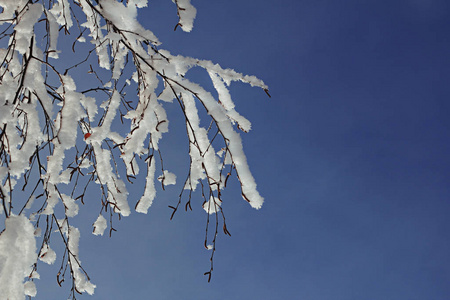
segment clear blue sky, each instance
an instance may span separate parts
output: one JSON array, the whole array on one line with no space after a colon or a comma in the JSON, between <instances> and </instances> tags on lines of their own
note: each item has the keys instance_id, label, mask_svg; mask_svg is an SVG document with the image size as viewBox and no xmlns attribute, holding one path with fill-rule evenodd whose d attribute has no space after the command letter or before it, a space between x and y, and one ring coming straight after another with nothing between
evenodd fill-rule
<instances>
[{"instance_id":1,"label":"clear blue sky","mask_svg":"<svg viewBox=\"0 0 450 300\"><path fill-rule=\"evenodd\" d=\"M270 86L271 100L260 90L236 83L231 90L238 110L252 122L254 129L243 137L249 163L265 201L262 210L253 210L240 196L236 183L225 192L223 205L232 237L219 236L212 282L208 284L203 273L209 270L209 252L203 248L205 214L200 206L202 201L198 194L192 212L177 214L173 221L168 221L171 211L167 206L176 203L180 187L169 187L165 193L160 191L148 215L135 214L116 223L113 238L91 236L91 225L98 211L93 212L86 227L78 220L82 235L80 251L81 259L97 288L94 297L82 295L78 299L193 299L236 300L247 299L356 300L450 300L450 133L450 59L450 3L444 0L364 1L320 1L266 0L192 1L198 12L192 33L172 32L177 20L174 4L167 0L154 0L149 2L150 10L141 10L141 22L154 31L170 52L211 60L241 72L258 76ZM176 138L184 133L183 123L177 123L177 106L166 107L173 116L162 146L169 152L165 165L183 177L187 169L187 157L177 155L186 142ZM56 285L55 274L58 268L40 264L41 280L37 280L38 299L65 299L69 291ZM136 201L140 195L131 193L130 202Z\"/></svg>"}]
</instances>

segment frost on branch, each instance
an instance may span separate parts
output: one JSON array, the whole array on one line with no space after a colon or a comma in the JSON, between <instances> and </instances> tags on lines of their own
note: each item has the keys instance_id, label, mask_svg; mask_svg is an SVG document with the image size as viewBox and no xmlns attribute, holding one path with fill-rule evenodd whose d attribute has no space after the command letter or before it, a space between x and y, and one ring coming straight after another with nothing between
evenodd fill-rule
<instances>
[{"instance_id":1,"label":"frost on branch","mask_svg":"<svg viewBox=\"0 0 450 300\"><path fill-rule=\"evenodd\" d=\"M184 200L185 210L200 206L207 212L205 247L211 250L211 269L204 274L211 278L213 256L220 221L224 234L231 235L226 226L222 194L230 176L236 175L240 184L242 197L253 207L259 209L263 202L247 163L239 131L248 132L252 124L237 111L228 88L233 81L240 81L267 91L267 86L259 79L224 68L209 61L172 54L161 48L161 43L151 30L145 28L137 21L137 9L147 6L147 0L66 0L48 1L0 0L0 126L0 213L5 219L6 228L0 235L0 289L11 285L17 289L0 290L0 296L12 292L17 299L37 294L33 281L23 282L24 277L37 278L38 259L51 265L60 257L61 265L56 277L59 285L72 282L71 297L84 292L93 294L95 286L82 266L78 251L80 231L71 225L72 219L83 213L83 205L88 200L90 209L97 207L97 219L92 221L94 235L102 235L109 226L109 235L114 231L113 219L131 215L130 202L138 213L147 213L155 198L158 184L161 188L181 182L181 191L178 203L171 205L172 218ZM165 106L176 104L184 116L189 161L186 165L187 174L175 174L164 168L164 150L160 143L170 124ZM188 0L173 0L179 20L175 27L190 32L197 11ZM190 79L188 72L194 67L202 68L209 76L218 98ZM128 199L128 189L140 174L145 172L145 185L140 199ZM58 255L50 246L51 236L56 233L63 242L66 251ZM196 192L202 195L203 203L191 204L191 196ZM20 264L9 277L10 262L14 260ZM98 197L88 197L93 186L100 192Z\"/></svg>"}]
</instances>

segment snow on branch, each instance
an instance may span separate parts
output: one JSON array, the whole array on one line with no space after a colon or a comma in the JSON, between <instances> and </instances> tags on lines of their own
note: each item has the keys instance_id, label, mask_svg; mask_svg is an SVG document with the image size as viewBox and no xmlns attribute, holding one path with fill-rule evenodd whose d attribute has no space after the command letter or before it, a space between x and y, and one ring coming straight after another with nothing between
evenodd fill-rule
<instances>
[{"instance_id":1,"label":"snow on branch","mask_svg":"<svg viewBox=\"0 0 450 300\"><path fill-rule=\"evenodd\" d=\"M99 191L97 220L93 220L93 234L102 236L107 227L112 234L114 216L125 217L131 214L127 191L141 171L140 166L146 166L145 185L141 198L133 204L138 213L147 213L156 196L155 179L159 180L162 189L176 183L177 176L165 168L160 141L169 130L169 118L165 109L168 102L178 105L184 117L188 147L187 177L182 185L178 204L170 206L173 217L188 192L185 209L192 209L191 198L193 192L200 190L203 200L202 208L207 212L205 247L211 251L211 269L204 274L211 278L216 239L220 220L224 234L231 235L226 226L222 193L234 171L240 184L242 198L258 210L263 203L245 156L239 131L248 132L251 128L251 122L238 113L228 88L233 81L240 81L262 89L268 94L268 88L260 79L223 68L211 61L176 55L160 48L161 43L153 33L137 21L137 9L147 6L147 0L36 0L0 0L0 136L0 213L5 220L5 228L0 234L0 294L15 299L25 299L25 295L37 295L33 280L37 278L38 259L52 265L58 256L50 247L51 234L57 232L65 246L56 280L61 286L68 276L72 281L71 295L74 300L77 293L94 293L95 286L82 266L78 251L80 231L71 224L71 220L81 214L86 200L88 187L97 186ZM174 0L179 20L175 27L187 32L192 30L196 12L189 0ZM219 98L185 76L192 67L200 67L209 75ZM203 126L199 117L206 113L211 121L208 127ZM18 264L16 268L11 267L13 262Z\"/></svg>"},{"instance_id":2,"label":"snow on branch","mask_svg":"<svg viewBox=\"0 0 450 300\"><path fill-rule=\"evenodd\" d=\"M197 12L195 7L191 5L190 0L171 0L176 4L177 8L177 12L179 19L179 21L175 27L175 31L178 26L180 26L184 32L190 32L193 28L193 23L196 16L196 12Z\"/></svg>"}]
</instances>

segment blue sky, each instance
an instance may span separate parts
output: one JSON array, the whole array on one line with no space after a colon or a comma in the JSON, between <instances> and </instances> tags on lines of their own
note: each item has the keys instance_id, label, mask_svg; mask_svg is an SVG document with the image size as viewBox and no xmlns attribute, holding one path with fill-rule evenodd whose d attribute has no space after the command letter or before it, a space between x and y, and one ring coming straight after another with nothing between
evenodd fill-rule
<instances>
[{"instance_id":1,"label":"blue sky","mask_svg":"<svg viewBox=\"0 0 450 300\"><path fill-rule=\"evenodd\" d=\"M175 8L170 1L150 0L149 10L141 10L141 22L155 33L171 52L210 60L244 73L258 76L270 86L271 99L263 91L235 83L231 89L238 111L252 122L253 130L242 137L249 163L265 201L261 211L253 210L240 196L236 181L224 194L224 207L231 236L219 235L212 282L208 283L203 273L209 270L209 252L202 248L206 215L200 206L202 201L198 194L191 213L180 212L170 221L170 206L178 200L179 186L160 191L148 215L135 214L116 223L113 238L92 236L90 224L98 212L87 213L86 219L77 221L81 231L80 257L97 288L94 297L83 295L78 299L226 299L379 300L450 299L450 243L448 234L450 227L450 149L449 92L450 4L445 0L365 1L253 1L192 1L198 12L193 32L172 31L177 21ZM170 130L161 143L167 152L166 167L180 173L180 179L187 169L187 157L178 155L185 142L179 139L184 129L175 105L169 106ZM58 267L40 264L37 299L64 299L68 294L67 288L58 288L54 277ZM193 74L198 80L207 82L207 74Z\"/></svg>"}]
</instances>

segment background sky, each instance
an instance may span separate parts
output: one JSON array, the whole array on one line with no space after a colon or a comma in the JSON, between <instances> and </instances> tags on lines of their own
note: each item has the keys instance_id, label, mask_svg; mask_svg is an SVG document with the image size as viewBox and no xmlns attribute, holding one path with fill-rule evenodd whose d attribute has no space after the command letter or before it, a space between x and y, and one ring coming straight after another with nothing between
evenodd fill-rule
<instances>
[{"instance_id":1,"label":"background sky","mask_svg":"<svg viewBox=\"0 0 450 300\"><path fill-rule=\"evenodd\" d=\"M96 237L90 234L97 212L80 207L85 219L72 221L81 229L80 258L97 288L94 296L82 295L78 299L226 299L379 300L450 299L450 185L449 83L450 75L450 3L444 0L363 1L299 0L264 0L192 1L198 11L193 32L172 31L177 21L175 6L169 0L150 0L149 8L140 11L141 22L155 33L171 53L208 59L246 74L256 75L269 85L272 98L268 98L263 91L236 82L231 89L238 111L252 122L253 130L242 137L250 166L266 204L257 212L241 199L236 180L225 192L223 205L231 237L219 235L212 280L209 284L203 273L209 270L209 252L203 248L206 215L200 207L202 200L198 194L191 213L178 212L173 221L169 221L171 211L167 206L177 203L180 186L168 187L164 193L160 191L148 215L134 213L114 225L117 230L112 237ZM184 131L176 105L168 104L170 130L161 143L166 152L165 166L183 178L188 166L187 156L179 155L186 147ZM66 299L69 286L58 288L55 277L58 267L39 264L38 299ZM138 184L129 197L132 204L141 196ZM198 74L193 75L207 85L207 74Z\"/></svg>"}]
</instances>

